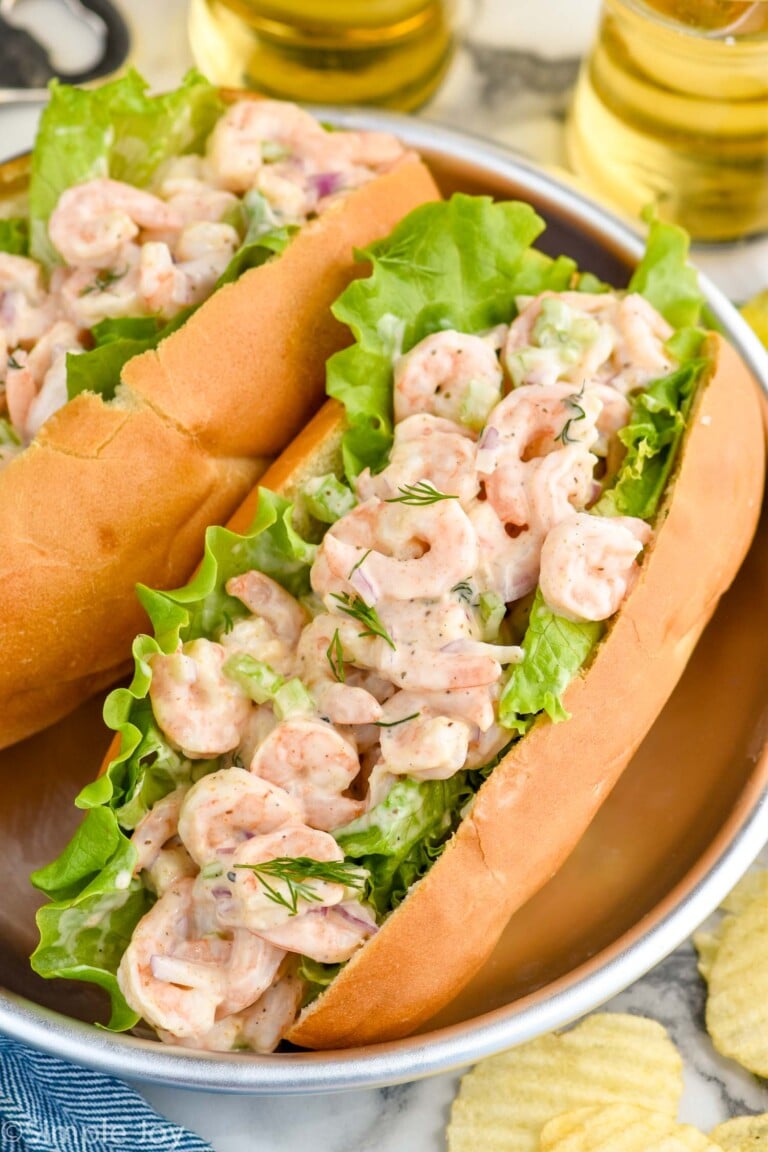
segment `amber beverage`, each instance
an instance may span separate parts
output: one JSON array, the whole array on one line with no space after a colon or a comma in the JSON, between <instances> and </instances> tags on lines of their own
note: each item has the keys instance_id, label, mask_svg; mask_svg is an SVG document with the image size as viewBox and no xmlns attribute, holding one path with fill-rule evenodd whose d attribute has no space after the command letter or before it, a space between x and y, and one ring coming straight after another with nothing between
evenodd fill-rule
<instances>
[{"instance_id":1,"label":"amber beverage","mask_svg":"<svg viewBox=\"0 0 768 1152\"><path fill-rule=\"evenodd\" d=\"M191 0L189 19L190 42L197 64L216 84L254 88L270 96L310 102L341 104L356 103L406 110L422 105L439 85L452 53L451 0Z\"/></svg>"},{"instance_id":2,"label":"amber beverage","mask_svg":"<svg viewBox=\"0 0 768 1152\"><path fill-rule=\"evenodd\" d=\"M656 203L660 216L681 223L699 240L723 241L768 230L768 0L750 3L721 0L604 0L596 44L582 68L569 118L567 140L570 166L599 194L635 217L650 202Z\"/></svg>"}]
</instances>

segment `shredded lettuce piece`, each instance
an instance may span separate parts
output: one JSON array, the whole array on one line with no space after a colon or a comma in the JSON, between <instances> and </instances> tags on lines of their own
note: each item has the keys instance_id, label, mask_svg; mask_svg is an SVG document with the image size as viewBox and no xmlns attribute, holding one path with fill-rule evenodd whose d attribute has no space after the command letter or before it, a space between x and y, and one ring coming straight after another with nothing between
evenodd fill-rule
<instances>
[{"instance_id":1,"label":"shredded lettuce piece","mask_svg":"<svg viewBox=\"0 0 768 1152\"><path fill-rule=\"evenodd\" d=\"M119 829L116 815L109 808L91 810L58 860L32 874L32 883L52 899L52 903L42 907L36 915L40 941L31 958L32 969L45 978L61 977L95 983L109 994L112 1010L108 1027L115 1032L132 1028L140 1017L128 1006L117 984L116 973L121 958L139 921L151 906L152 898L139 880L132 877L137 858L136 849Z\"/></svg>"},{"instance_id":2,"label":"shredded lettuce piece","mask_svg":"<svg viewBox=\"0 0 768 1152\"><path fill-rule=\"evenodd\" d=\"M27 256L29 249L29 227L27 219L16 217L0 219L0 251L13 255Z\"/></svg>"},{"instance_id":3,"label":"shredded lettuce piece","mask_svg":"<svg viewBox=\"0 0 768 1152\"><path fill-rule=\"evenodd\" d=\"M345 405L350 426L343 447L346 475L352 480L366 465L376 472L384 465L392 439L392 329L398 331L398 349L405 353L430 333L449 328L467 332L484 331L516 315L515 298L551 289L557 291L568 288L575 275L575 262L563 257L553 260L530 247L545 225L530 206L519 202L493 203L490 198L456 194L450 200L421 206L407 216L389 236L359 253L373 263L371 276L352 282L333 307L334 315L353 330L357 343L333 356L328 364L327 391ZM381 320L384 315L388 322L383 330Z\"/></svg>"},{"instance_id":4,"label":"shredded lettuce piece","mask_svg":"<svg viewBox=\"0 0 768 1152\"><path fill-rule=\"evenodd\" d=\"M33 152L29 194L31 256L49 267L61 261L48 236L47 222L63 190L93 178L109 177L147 188L159 166L169 158L200 150L224 107L218 92L199 72L189 72L178 89L157 96L147 96L147 84L133 69L118 79L95 89L84 89L51 82L49 102L43 113Z\"/></svg>"}]
</instances>

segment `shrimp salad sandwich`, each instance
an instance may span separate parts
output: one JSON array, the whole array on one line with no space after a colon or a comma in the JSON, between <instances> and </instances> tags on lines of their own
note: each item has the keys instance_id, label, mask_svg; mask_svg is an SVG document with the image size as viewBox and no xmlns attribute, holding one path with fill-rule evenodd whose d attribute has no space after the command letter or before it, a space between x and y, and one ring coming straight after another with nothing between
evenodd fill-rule
<instances>
[{"instance_id":1,"label":"shrimp salad sandwich","mask_svg":"<svg viewBox=\"0 0 768 1152\"><path fill-rule=\"evenodd\" d=\"M94 982L110 993L114 1029L149 1025L165 1043L210 1050L273 1050L284 1038L305 1047L342 1047L402 1036L424 1022L456 993L488 956L510 915L549 878L578 840L671 692L697 638L744 556L759 513L764 447L756 388L732 349L699 327L702 303L680 231L657 223L627 291L613 291L565 257L552 260L531 246L544 225L527 205L460 196L416 209L387 239L367 249L374 272L346 289L334 309L357 340L327 364L329 403L295 441L227 529L210 529L203 564L190 584L172 593L139 589L155 633L136 639L134 681L110 694L104 715L116 733L115 758L77 800L87 813L70 847L33 879L52 901L40 910L35 971Z\"/></svg>"},{"instance_id":2,"label":"shrimp salad sandwich","mask_svg":"<svg viewBox=\"0 0 768 1152\"><path fill-rule=\"evenodd\" d=\"M32 157L0 167L0 582L0 748L52 722L96 689L116 681L143 621L133 590L138 579L169 588L188 578L202 550L205 526L229 517L273 457L305 423L323 400L324 361L349 338L328 309L355 273L354 248L386 234L410 208L438 195L431 175L387 132L330 131L295 105L223 95L194 73L175 92L152 98L135 72L89 92L54 84Z\"/></svg>"}]
</instances>

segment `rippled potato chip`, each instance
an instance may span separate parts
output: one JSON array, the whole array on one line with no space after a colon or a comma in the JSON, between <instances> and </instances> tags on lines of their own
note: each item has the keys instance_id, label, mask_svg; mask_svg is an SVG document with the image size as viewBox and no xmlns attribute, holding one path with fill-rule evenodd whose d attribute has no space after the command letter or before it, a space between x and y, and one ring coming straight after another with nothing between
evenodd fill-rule
<instances>
[{"instance_id":1,"label":"rippled potato chip","mask_svg":"<svg viewBox=\"0 0 768 1152\"><path fill-rule=\"evenodd\" d=\"M753 1116L745 1116L732 1119L716 1127L710 1134L710 1139L716 1142L723 1152L768 1152L768 1114Z\"/></svg>"},{"instance_id":2,"label":"rippled potato chip","mask_svg":"<svg viewBox=\"0 0 768 1152\"><path fill-rule=\"evenodd\" d=\"M743 306L741 310L744 317L764 344L768 347L768 290L760 293Z\"/></svg>"},{"instance_id":3,"label":"rippled potato chip","mask_svg":"<svg viewBox=\"0 0 768 1152\"><path fill-rule=\"evenodd\" d=\"M541 1134L539 1147L542 1152L719 1152L718 1145L694 1127L678 1123L670 1116L631 1104L614 1104L609 1106L580 1108L555 1118L545 1125Z\"/></svg>"},{"instance_id":4,"label":"rippled potato chip","mask_svg":"<svg viewBox=\"0 0 768 1152\"><path fill-rule=\"evenodd\" d=\"M697 933L693 938L699 952L699 968L708 985L706 1016L707 1029L717 1050L758 1075L768 1076L768 871L749 873L729 896L723 906L727 913L713 933Z\"/></svg>"},{"instance_id":5,"label":"rippled potato chip","mask_svg":"<svg viewBox=\"0 0 768 1152\"><path fill-rule=\"evenodd\" d=\"M662 1025L643 1017L621 1014L598 1014L589 1017L567 1032L542 1036L511 1051L483 1061L463 1078L447 1131L449 1152L538 1152L541 1128L555 1116L582 1106L627 1102L676 1116L683 1088L681 1059Z\"/></svg>"}]
</instances>

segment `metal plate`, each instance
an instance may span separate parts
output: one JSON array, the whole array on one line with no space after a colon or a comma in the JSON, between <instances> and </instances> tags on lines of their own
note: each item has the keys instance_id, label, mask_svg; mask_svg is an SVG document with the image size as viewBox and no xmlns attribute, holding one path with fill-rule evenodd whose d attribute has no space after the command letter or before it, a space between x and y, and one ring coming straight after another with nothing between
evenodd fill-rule
<instances>
[{"instance_id":1,"label":"metal plate","mask_svg":"<svg viewBox=\"0 0 768 1152\"><path fill-rule=\"evenodd\" d=\"M0 869L4 878L0 930L0 1030L43 1049L116 1074L163 1083L242 1093L304 1093L397 1083L459 1066L573 1020L624 988L677 946L720 901L768 839L768 715L764 686L768 681L768 533L764 527L733 589L724 598L674 696L578 847L557 875L514 917L489 962L449 1009L419 1035L403 1041L336 1053L282 1053L272 1056L203 1054L171 1049L150 1040L111 1035L81 1021L93 1019L101 1004L84 985L42 982L29 971L27 957L35 942L34 913L40 897L28 886L28 873L60 852L80 816L71 806L75 791L95 774L107 745L98 699L39 736L0 754L3 798L0 814ZM548 221L545 248L574 255L581 265L619 285L624 283L643 246L623 224L558 180L492 146L418 121L384 115L321 109L322 118L341 124L393 130L428 158L445 192L462 190L530 200ZM714 288L706 286L711 308L768 393L768 357L740 317Z\"/></svg>"}]
</instances>

